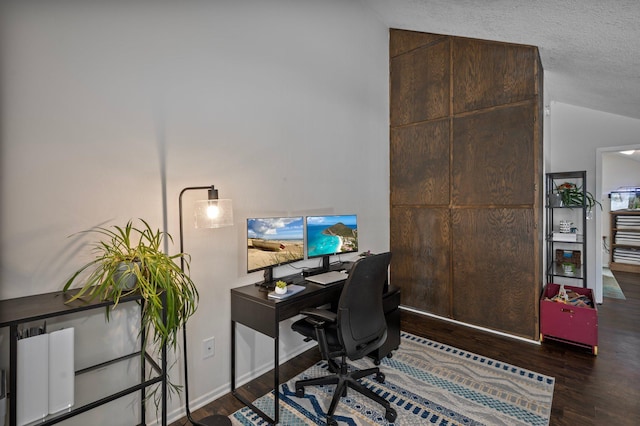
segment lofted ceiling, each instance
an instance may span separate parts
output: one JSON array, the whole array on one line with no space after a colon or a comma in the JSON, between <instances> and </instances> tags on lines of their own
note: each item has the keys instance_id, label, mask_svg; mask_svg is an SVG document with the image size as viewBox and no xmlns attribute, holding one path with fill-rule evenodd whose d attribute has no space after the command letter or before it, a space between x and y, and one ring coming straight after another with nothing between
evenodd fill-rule
<instances>
[{"instance_id":1,"label":"lofted ceiling","mask_svg":"<svg viewBox=\"0 0 640 426\"><path fill-rule=\"evenodd\" d=\"M624 116L640 119L640 0L634 0L438 0L360 0L372 9L388 27L393 28L538 46L545 75L546 103L559 102Z\"/></svg>"}]
</instances>

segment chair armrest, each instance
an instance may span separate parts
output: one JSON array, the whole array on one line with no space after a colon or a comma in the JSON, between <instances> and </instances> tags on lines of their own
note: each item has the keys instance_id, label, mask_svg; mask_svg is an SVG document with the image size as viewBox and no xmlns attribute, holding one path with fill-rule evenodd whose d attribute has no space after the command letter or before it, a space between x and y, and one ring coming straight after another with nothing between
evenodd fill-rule
<instances>
[{"instance_id":1,"label":"chair armrest","mask_svg":"<svg viewBox=\"0 0 640 426\"><path fill-rule=\"evenodd\" d=\"M312 308L307 309L300 310L300 313L307 316L309 320L314 321L335 323L337 320L337 313L333 312L324 309Z\"/></svg>"},{"instance_id":2,"label":"chair armrest","mask_svg":"<svg viewBox=\"0 0 640 426\"><path fill-rule=\"evenodd\" d=\"M315 337L309 334L310 330L300 331L300 333L317 341L320 351L324 359L330 359L329 347L325 330L337 323L337 314L326 309L308 308L300 311L305 317L299 322L303 322L313 326L315 333Z\"/></svg>"}]
</instances>

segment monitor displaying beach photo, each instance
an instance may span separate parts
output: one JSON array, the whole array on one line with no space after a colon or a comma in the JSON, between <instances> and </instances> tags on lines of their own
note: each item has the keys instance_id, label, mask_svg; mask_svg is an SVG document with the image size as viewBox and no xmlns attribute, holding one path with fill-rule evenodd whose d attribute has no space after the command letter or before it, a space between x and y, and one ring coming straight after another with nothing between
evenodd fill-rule
<instances>
[{"instance_id":1,"label":"monitor displaying beach photo","mask_svg":"<svg viewBox=\"0 0 640 426\"><path fill-rule=\"evenodd\" d=\"M290 217L252 218L247 218L247 271L252 272L305 259L304 258L304 222L302 216Z\"/></svg>"},{"instance_id":2,"label":"monitor displaying beach photo","mask_svg":"<svg viewBox=\"0 0 640 426\"><path fill-rule=\"evenodd\" d=\"M334 215L308 216L306 219L307 257L310 258L358 251L357 217L354 213L350 215Z\"/></svg>"}]
</instances>

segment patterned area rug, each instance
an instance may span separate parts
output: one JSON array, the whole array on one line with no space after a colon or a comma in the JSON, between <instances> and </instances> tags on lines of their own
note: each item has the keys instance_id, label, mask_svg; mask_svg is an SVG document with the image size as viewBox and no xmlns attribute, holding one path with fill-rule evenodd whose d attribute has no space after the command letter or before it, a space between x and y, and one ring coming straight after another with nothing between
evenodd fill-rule
<instances>
[{"instance_id":1,"label":"patterned area rug","mask_svg":"<svg viewBox=\"0 0 640 426\"><path fill-rule=\"evenodd\" d=\"M389 400L398 414L395 425L548 425L553 395L554 378L543 375L406 333L402 333L401 345L391 358L385 358L381 363L381 369L386 375L386 383L380 384L372 379L363 379L367 386ZM300 378L316 377L328 374L326 362L322 361L280 387L280 424L288 426L316 424L324 425L326 420L325 413L332 396L334 386L310 387L306 389L304 398L295 397L295 381ZM389 425L384 416L384 408L349 389L347 397L342 397L334 418L342 425ZM234 425L266 425L265 421L246 407L229 416ZM256 406L273 417L273 394L268 394L255 401ZM369 359L350 363L357 368L365 368L373 366Z\"/></svg>"},{"instance_id":2,"label":"patterned area rug","mask_svg":"<svg viewBox=\"0 0 640 426\"><path fill-rule=\"evenodd\" d=\"M612 272L607 268L603 268L603 297L614 298L618 299L627 300L623 293L619 285Z\"/></svg>"}]
</instances>

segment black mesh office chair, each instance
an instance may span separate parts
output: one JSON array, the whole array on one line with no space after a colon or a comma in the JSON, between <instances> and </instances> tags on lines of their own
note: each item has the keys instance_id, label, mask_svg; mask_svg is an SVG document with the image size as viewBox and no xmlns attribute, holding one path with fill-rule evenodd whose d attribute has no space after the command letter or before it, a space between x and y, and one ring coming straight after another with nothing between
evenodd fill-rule
<instances>
[{"instance_id":1,"label":"black mesh office chair","mask_svg":"<svg viewBox=\"0 0 640 426\"><path fill-rule=\"evenodd\" d=\"M306 337L317 341L323 358L328 361L331 375L318 378L297 381L295 385L297 397L303 397L305 386L337 384L327 415L327 425L336 425L333 415L341 396L346 396L348 386L385 407L385 418L392 423L396 419L397 413L386 400L358 382L360 378L375 374L375 380L383 384L385 377L378 367L349 372L346 358L357 361L384 344L387 333L387 329L382 302L383 290L392 253L383 253L363 258L355 262L344 285L338 304L337 312L319 309L308 309L301 312L307 316L291 325L292 329ZM333 358L341 358L338 363Z\"/></svg>"}]
</instances>

